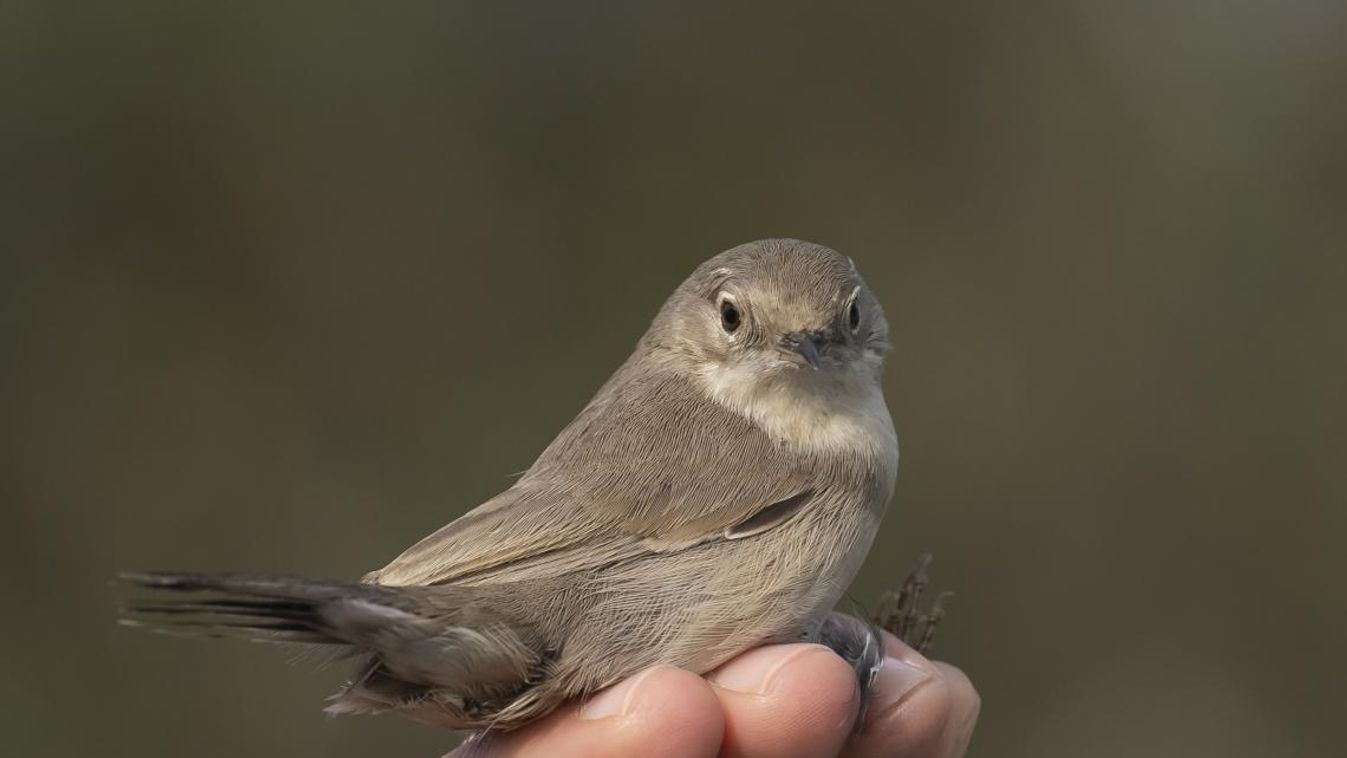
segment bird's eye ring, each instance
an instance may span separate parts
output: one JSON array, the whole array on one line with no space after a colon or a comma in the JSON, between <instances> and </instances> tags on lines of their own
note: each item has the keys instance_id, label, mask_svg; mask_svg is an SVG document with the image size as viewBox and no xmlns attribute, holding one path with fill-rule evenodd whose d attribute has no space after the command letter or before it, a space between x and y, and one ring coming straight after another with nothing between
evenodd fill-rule
<instances>
[{"instance_id":1,"label":"bird's eye ring","mask_svg":"<svg viewBox=\"0 0 1347 758\"><path fill-rule=\"evenodd\" d=\"M742 317L740 312L736 305L731 301L727 299L723 299L720 304L721 327L728 333L733 333L738 329L742 322Z\"/></svg>"},{"instance_id":2,"label":"bird's eye ring","mask_svg":"<svg viewBox=\"0 0 1347 758\"><path fill-rule=\"evenodd\" d=\"M850 330L854 333L859 329L861 318L859 306L854 298L849 307L848 314L848 323Z\"/></svg>"}]
</instances>

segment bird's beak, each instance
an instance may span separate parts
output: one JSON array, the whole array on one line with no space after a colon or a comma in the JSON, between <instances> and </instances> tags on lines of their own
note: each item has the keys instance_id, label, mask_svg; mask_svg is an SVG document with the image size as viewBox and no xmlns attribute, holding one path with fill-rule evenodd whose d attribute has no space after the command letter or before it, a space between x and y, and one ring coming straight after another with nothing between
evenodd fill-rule
<instances>
[{"instance_id":1,"label":"bird's beak","mask_svg":"<svg viewBox=\"0 0 1347 758\"><path fill-rule=\"evenodd\" d=\"M820 350L821 337L818 333L800 331L786 334L781 338L780 347L797 354L801 356L810 367L816 370L819 368L821 355Z\"/></svg>"}]
</instances>

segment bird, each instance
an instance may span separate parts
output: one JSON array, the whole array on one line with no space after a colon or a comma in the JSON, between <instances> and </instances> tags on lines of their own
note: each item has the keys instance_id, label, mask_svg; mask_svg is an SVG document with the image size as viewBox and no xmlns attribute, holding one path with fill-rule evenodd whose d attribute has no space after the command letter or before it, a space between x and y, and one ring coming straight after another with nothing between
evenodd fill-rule
<instances>
[{"instance_id":1,"label":"bird","mask_svg":"<svg viewBox=\"0 0 1347 758\"><path fill-rule=\"evenodd\" d=\"M122 576L141 596L124 608L124 623L297 645L355 662L354 672L325 710L335 714L396 712L425 723L466 730L514 730L646 668L664 663L704 674L749 648L778 642L815 641L828 645L852 662L863 689L883 658L876 625L831 612L867 554L894 491L899 442L880 386L890 333L883 309L851 259L825 246L793 239L766 239L739 245L706 260L668 297L628 358L512 486L427 536L357 582L239 573L128 572ZM898 615L913 621L910 591L901 602Z\"/></svg>"}]
</instances>

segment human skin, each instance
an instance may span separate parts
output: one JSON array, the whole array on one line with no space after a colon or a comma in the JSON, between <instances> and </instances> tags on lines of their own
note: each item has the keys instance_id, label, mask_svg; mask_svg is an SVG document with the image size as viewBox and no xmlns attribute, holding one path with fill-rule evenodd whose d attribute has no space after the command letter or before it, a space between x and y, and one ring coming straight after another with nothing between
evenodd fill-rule
<instances>
[{"instance_id":1,"label":"human skin","mask_svg":"<svg viewBox=\"0 0 1347 758\"><path fill-rule=\"evenodd\" d=\"M861 698L852 669L829 649L813 644L774 645L751 650L703 677L668 666L643 671L582 703L566 707L520 730L471 739L445 758L479 758L490 756L563 758L570 757L710 758L714 756L771 756L775 758L887 757L898 758L959 758L967 748L980 707L980 698L965 674L949 664L931 661L885 632L887 658L873 686L860 729L855 728Z\"/></svg>"}]
</instances>

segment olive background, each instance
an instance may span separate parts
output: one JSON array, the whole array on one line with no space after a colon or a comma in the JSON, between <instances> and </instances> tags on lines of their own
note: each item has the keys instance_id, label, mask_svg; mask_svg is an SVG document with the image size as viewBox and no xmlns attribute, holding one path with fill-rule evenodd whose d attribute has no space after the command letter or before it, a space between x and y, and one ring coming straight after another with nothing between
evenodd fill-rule
<instances>
[{"instance_id":1,"label":"olive background","mask_svg":"<svg viewBox=\"0 0 1347 758\"><path fill-rule=\"evenodd\" d=\"M4 571L0 720L6 754L56 756L437 756L457 738L391 717L328 719L318 710L342 677L341 666L314 674L266 646L160 638L115 626L114 572L129 568L233 568L354 578L509 484L624 358L663 299L703 258L748 239L788 235L827 244L854 258L885 306L894 331L885 389L904 449L896 497L852 596L868 606L928 550L936 586L956 590L936 653L968 670L985 701L971 756L1326 756L1341 751L1347 664L1347 484L1344 435L1347 381L1347 4L1327 1L1248 2L522 3L60 3L13 0L0 7L0 340L0 570Z\"/></svg>"}]
</instances>

